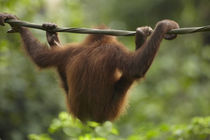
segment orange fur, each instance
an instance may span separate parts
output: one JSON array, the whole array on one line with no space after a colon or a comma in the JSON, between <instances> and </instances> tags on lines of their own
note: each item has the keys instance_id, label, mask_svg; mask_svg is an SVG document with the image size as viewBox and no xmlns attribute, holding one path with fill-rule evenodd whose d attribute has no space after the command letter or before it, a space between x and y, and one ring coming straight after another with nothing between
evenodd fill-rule
<instances>
[{"instance_id":1,"label":"orange fur","mask_svg":"<svg viewBox=\"0 0 210 140\"><path fill-rule=\"evenodd\" d=\"M68 107L71 114L83 121L91 120L99 122L103 122L107 120L113 121L119 116L126 106L125 102L126 102L127 91L135 80L143 77L149 68L153 60L160 45L161 40L164 38L165 33L174 28L178 28L178 25L173 21L165 20L156 24L156 27L149 40L146 40L148 30L147 27L138 28L136 36L136 51L132 52L126 49L124 45L117 41L115 37L104 35L89 35L81 44L69 44L63 47L57 47L51 45L51 49L48 48L39 43L26 28L21 28L20 32L26 51L35 63L42 68L51 67L55 67L60 75L63 87L66 93ZM49 44L55 45L52 38L48 38ZM58 38L54 36L55 40L59 42Z\"/></svg>"}]
</instances>

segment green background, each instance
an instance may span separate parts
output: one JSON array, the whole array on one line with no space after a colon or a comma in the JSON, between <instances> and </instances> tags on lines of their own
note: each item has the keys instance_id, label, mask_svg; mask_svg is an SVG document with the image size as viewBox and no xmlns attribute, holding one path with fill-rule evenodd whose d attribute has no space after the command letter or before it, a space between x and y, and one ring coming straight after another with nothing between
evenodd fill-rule
<instances>
[{"instance_id":1,"label":"green background","mask_svg":"<svg viewBox=\"0 0 210 140\"><path fill-rule=\"evenodd\" d=\"M164 40L152 66L143 80L136 82L129 92L129 107L124 115L118 120L111 125L115 126L118 132L117 138L122 139L136 140L141 139L168 139L173 134L162 133L161 129L166 127L169 131L171 126L182 124L190 124L192 118L197 117L206 117L210 115L210 34L206 32L178 36L177 40L169 41ZM14 14L23 20L40 24L47 22L52 22L64 27L93 27L104 24L114 29L134 30L138 27L147 25L154 28L155 24L159 21L165 19L171 19L176 21L183 27L201 26L210 24L210 1L208 0L139 0L75 0L48 0L44 1L38 0L0 0L0 12L5 12ZM63 91L60 87L58 77L54 70L46 70L40 71L29 59L25 54L22 47L19 34L5 34L9 27L8 25L5 27L0 27L0 138L3 140L19 140L28 139L28 134L36 134L49 133L48 128L54 118L58 116L59 112L66 111L66 105ZM86 35L59 33L60 37L63 44L70 42L78 42L83 40ZM67 133L60 132L53 134L49 134L50 139L76 139L83 140L80 134L73 136L63 136ZM119 40L123 42L130 50L135 50L134 37L119 37ZM38 30L32 30L34 34L42 43L46 43L45 32ZM206 136L197 138L207 140L210 136L210 120L204 120ZM41 137L37 136L30 139L43 140L48 140L45 136ZM92 131L88 132L87 140L94 136ZM113 139L106 134L101 136L105 139ZM199 128L195 132L202 132ZM78 128L82 130L85 128Z\"/></svg>"}]
</instances>

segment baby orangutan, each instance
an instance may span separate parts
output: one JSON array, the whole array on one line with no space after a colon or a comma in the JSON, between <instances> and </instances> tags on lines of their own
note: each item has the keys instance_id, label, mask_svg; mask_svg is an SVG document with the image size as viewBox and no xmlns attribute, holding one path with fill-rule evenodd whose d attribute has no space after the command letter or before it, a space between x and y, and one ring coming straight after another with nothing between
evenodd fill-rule
<instances>
[{"instance_id":1,"label":"baby orangutan","mask_svg":"<svg viewBox=\"0 0 210 140\"><path fill-rule=\"evenodd\" d=\"M166 33L172 29L180 28L175 21L169 20L163 20L157 23L153 33L150 27L139 27L136 31L136 40L135 38L136 50L133 52L129 51L124 45L117 41L115 37L104 35L88 35L83 42L76 44L70 44L63 46L60 43L57 34L49 31L57 27L53 24L43 24L43 27L47 29L47 38L50 48L40 43L31 33L27 28L21 27L17 27L11 24L12 28L12 32L19 32L21 36L26 51L34 63L41 68L47 68L52 67L56 69L61 79L63 87L66 93L67 105L70 112L73 116L78 118L84 122L88 120L97 121L97 122L112 121L116 119L121 114L125 107L125 103L128 90L134 81L144 77L150 66L159 48L161 42L163 38L170 40L175 38L176 34L168 34ZM0 13L0 24L4 26L4 22L9 19L17 19L15 16L3 13ZM151 34L151 36L147 41L147 37Z\"/></svg>"}]
</instances>

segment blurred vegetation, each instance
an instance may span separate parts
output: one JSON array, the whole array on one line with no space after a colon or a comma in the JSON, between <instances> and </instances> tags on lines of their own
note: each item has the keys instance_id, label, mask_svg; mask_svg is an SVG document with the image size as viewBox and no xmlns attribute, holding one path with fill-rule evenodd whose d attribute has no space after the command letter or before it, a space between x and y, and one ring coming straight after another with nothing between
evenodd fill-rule
<instances>
[{"instance_id":1,"label":"blurred vegetation","mask_svg":"<svg viewBox=\"0 0 210 140\"><path fill-rule=\"evenodd\" d=\"M77 120L73 119L65 113L61 113L57 119L59 112L66 111L65 101L62 89L59 86L59 81L56 74L53 70L49 70L39 71L30 61L22 49L19 34L5 34L9 27L5 27L0 27L0 139L5 140L22 140L26 139L35 140L67 139L84 140L103 140L108 139L119 140L123 139L134 140L206 140L210 139L210 102L210 33L199 33L187 35L180 35L176 40L170 41L163 41L159 52L152 66L148 72L145 79L136 83L130 91L129 107L126 113L117 121L113 123L107 122L101 125L93 122L83 125ZM124 0L114 0L110 1L104 0L73 0L69 1L53 0L48 0L44 1L40 0L33 1L27 0L0 0L0 12L5 12L17 15L20 19L36 23L53 22L61 26L72 27L92 27L103 24L115 29L135 30L139 26L143 26L148 25L154 27L157 21L168 18L177 21L181 27L200 26L210 24L209 9L210 5L210 1L206 0L169 0L134 0L130 1ZM64 33L60 35L62 43L81 41L86 35L70 34ZM132 50L134 50L134 37L120 37L119 39ZM41 42L46 43L45 32L36 30L32 30L35 35Z\"/></svg>"},{"instance_id":2,"label":"blurred vegetation","mask_svg":"<svg viewBox=\"0 0 210 140\"><path fill-rule=\"evenodd\" d=\"M70 115L65 112L59 113L59 117L53 120L49 128L47 133L39 134L41 135L33 134L29 134L29 140L52 140L54 137L56 140L56 136L61 135L62 139L66 139L70 138L72 140L149 140L153 139L158 140L200 140L200 139L205 140L209 140L210 128L210 117L203 118L199 117L192 118L194 119L188 124L176 125L162 124L155 126L151 129L149 129L145 126L138 127L138 133L134 133L126 138L123 138L119 133L115 126L110 122L106 122L102 124L99 124L95 122L88 122L84 125L78 120L73 119Z\"/></svg>"}]
</instances>

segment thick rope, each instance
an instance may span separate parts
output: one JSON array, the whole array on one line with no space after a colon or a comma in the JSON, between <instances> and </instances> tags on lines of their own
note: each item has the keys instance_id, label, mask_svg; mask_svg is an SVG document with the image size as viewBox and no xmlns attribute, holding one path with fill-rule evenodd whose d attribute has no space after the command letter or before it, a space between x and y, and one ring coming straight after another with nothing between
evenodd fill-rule
<instances>
[{"instance_id":1,"label":"thick rope","mask_svg":"<svg viewBox=\"0 0 210 140\"><path fill-rule=\"evenodd\" d=\"M134 36L136 33L136 31L119 30L107 29L99 29L81 28L70 28L58 27L49 31L56 32L68 32L72 33L89 34L101 34L117 36ZM192 27L184 28L174 29L168 32L168 34L187 34L199 32L203 32L210 31L210 25L206 25L208 26L196 27ZM23 21L19 20L9 19L11 20L6 20L6 23L12 24L17 26L21 26L38 29L43 30L47 30L41 26L43 25L40 25Z\"/></svg>"}]
</instances>

